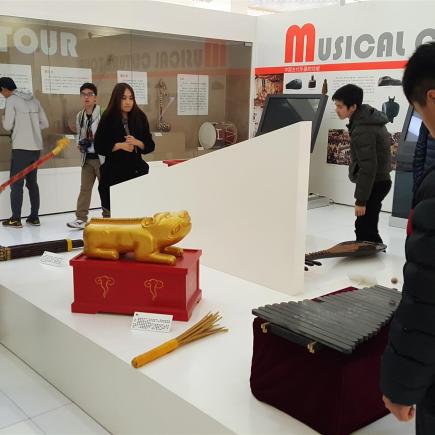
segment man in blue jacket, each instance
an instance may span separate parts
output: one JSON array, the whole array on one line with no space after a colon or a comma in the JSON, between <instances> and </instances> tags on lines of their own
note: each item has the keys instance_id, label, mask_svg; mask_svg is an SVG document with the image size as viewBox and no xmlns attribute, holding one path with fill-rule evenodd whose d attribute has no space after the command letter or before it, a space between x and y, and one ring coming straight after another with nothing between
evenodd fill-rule
<instances>
[{"instance_id":1,"label":"man in blue jacket","mask_svg":"<svg viewBox=\"0 0 435 435\"><path fill-rule=\"evenodd\" d=\"M414 212L411 222L412 230L406 241L405 251L406 261L404 268L404 282L401 302L391 324L389 342L383 356L381 371L381 388L383 392L385 405L399 421L408 421L414 417L416 405L416 435L435 435L435 429L435 168L431 167L424 173L414 194ZM435 138L435 42L419 46L408 62L403 79L403 89L408 100L420 115L430 134Z\"/></svg>"},{"instance_id":2,"label":"man in blue jacket","mask_svg":"<svg viewBox=\"0 0 435 435\"><path fill-rule=\"evenodd\" d=\"M12 147L10 174L11 177L39 159L43 144L41 130L49 126L46 115L39 101L28 90L18 89L14 81L8 77L0 77L0 93L6 98L5 113L3 119L3 125L4 129L11 131ZM11 201L12 217L3 222L3 226L22 229L21 218L24 178L11 185ZM26 221L30 225L40 226L39 215L39 188L37 182L37 170L35 169L25 176L26 186L28 188L31 207L31 212Z\"/></svg>"}]
</instances>

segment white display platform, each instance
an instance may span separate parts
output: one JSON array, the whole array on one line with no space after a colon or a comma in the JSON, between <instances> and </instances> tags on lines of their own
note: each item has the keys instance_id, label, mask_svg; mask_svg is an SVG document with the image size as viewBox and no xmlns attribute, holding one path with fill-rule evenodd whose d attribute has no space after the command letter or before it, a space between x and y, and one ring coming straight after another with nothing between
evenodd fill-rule
<instances>
[{"instance_id":1,"label":"white display platform","mask_svg":"<svg viewBox=\"0 0 435 435\"><path fill-rule=\"evenodd\" d=\"M303 267L304 260L311 129L311 122L301 122L187 161L170 167L166 171L149 174L111 187L111 217L133 217L152 216L155 212L166 211L188 210L192 219L192 231L183 241L184 246L197 247L203 250L202 264L291 295L303 292Z\"/></svg>"},{"instance_id":2,"label":"white display platform","mask_svg":"<svg viewBox=\"0 0 435 435\"><path fill-rule=\"evenodd\" d=\"M214 433L314 435L314 431L275 409L256 400L250 393L249 380L252 349L252 308L263 304L295 299L202 266L201 286L204 295L190 322L175 322L173 333L163 336L129 331L131 317L114 315L87 315L71 313L72 291L71 270L67 268L59 270L40 265L37 257L0 263L0 342L10 349L114 434L181 434L198 435ZM401 288L405 232L388 226L388 214L380 213L380 231L388 248L387 253L370 258L324 260L321 267L312 268L305 275L304 298L311 298L351 285L363 286L377 283L391 286L390 277L397 277ZM224 315L223 324L230 328L229 333L187 345L137 371L128 364L133 356L180 333L207 312L218 310ZM354 211L352 207L332 206L308 211L307 253L323 249L353 237ZM82 232L68 229L65 224L72 216L43 216L41 227L25 226L20 230L0 227L0 244L7 245L59 239L63 237L80 238ZM408 435L413 429L413 421L405 425L388 416L356 432L362 434ZM69 259L74 254L62 254Z\"/></svg>"},{"instance_id":3,"label":"white display platform","mask_svg":"<svg viewBox=\"0 0 435 435\"><path fill-rule=\"evenodd\" d=\"M75 211L78 197L80 190L81 167L44 168L43 167L38 170L38 182L40 193L40 215ZM10 199L10 190L8 187L4 192L0 194L0 219L6 219L11 216ZM95 182L93 189L90 208L97 208L101 207L100 197L98 191L98 183ZM28 191L24 186L22 214L25 218L30 212L30 205ZM159 161L149 162L150 169L150 173L158 172L166 168L166 165ZM0 185L9 179L9 171L2 171L0 174Z\"/></svg>"},{"instance_id":4,"label":"white display platform","mask_svg":"<svg viewBox=\"0 0 435 435\"><path fill-rule=\"evenodd\" d=\"M74 314L69 311L73 296L71 267L54 268L40 264L38 257L0 263L0 341L112 433L119 434L218 434L228 433L249 434L280 434L305 435L317 433L289 416L255 399L250 392L249 381L252 350L252 308L265 304L289 300L288 296L206 267L201 267L201 285L203 297L189 322L174 322L172 331L168 334L147 333L129 330L132 316ZM138 370L129 366L132 357L178 335L210 311L219 311L223 317L222 324L229 328L229 332L204 339L184 346L170 354ZM30 272L17 275L18 270ZM73 254L63 254L69 258Z\"/></svg>"}]
</instances>

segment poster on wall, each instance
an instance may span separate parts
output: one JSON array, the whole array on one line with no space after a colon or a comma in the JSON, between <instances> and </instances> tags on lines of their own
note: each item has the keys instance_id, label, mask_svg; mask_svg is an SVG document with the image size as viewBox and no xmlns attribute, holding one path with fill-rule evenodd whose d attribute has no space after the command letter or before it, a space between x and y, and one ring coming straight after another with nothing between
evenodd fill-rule
<instances>
[{"instance_id":1,"label":"poster on wall","mask_svg":"<svg viewBox=\"0 0 435 435\"><path fill-rule=\"evenodd\" d=\"M262 113L264 105L267 95L279 94L283 94L283 86L284 74L265 74L263 75L255 75L255 88L254 109L253 114L254 132L254 136L258 128Z\"/></svg>"},{"instance_id":2,"label":"poster on wall","mask_svg":"<svg viewBox=\"0 0 435 435\"><path fill-rule=\"evenodd\" d=\"M356 85L362 88L364 92L364 103L370 105L387 114L390 122L394 125L399 115L399 131L403 121L402 119L406 113L407 105L405 104L405 113L401 112L400 107L400 103L404 98L402 87L402 82L400 78L402 71L393 73L389 76L385 76L385 71L343 71L339 72L320 72L315 74L311 73L301 72L297 74L293 73L284 73L285 93L320 93L332 96L336 90L345 85L351 83ZM331 99L329 106L325 112L325 119L332 121L340 120L335 112L335 107Z\"/></svg>"},{"instance_id":3,"label":"poster on wall","mask_svg":"<svg viewBox=\"0 0 435 435\"><path fill-rule=\"evenodd\" d=\"M209 83L209 79L208 75L177 74L177 88L178 92L177 107L177 115L208 115Z\"/></svg>"},{"instance_id":4,"label":"poster on wall","mask_svg":"<svg viewBox=\"0 0 435 435\"><path fill-rule=\"evenodd\" d=\"M299 66L295 67L286 67L283 74L255 74L256 94L254 99L253 122L253 128L254 136L258 127L265 99L268 94L280 93L289 94L324 94L332 97L336 90L349 83L355 84L363 89L364 95L364 104L368 104L386 114L390 122L386 126L390 134L391 139L392 169L396 167L397 149L401 130L408 106L403 94L401 78L402 70L390 72L387 76L385 70L363 71L321 71L320 67ZM346 125L348 121L340 120L336 114L334 101L329 99L323 118L323 123L328 125L327 160L328 164L348 165L350 160L349 150L350 142L347 133ZM340 144L340 152L337 147L337 140ZM337 135L341 137L336 140Z\"/></svg>"},{"instance_id":5,"label":"poster on wall","mask_svg":"<svg viewBox=\"0 0 435 435\"><path fill-rule=\"evenodd\" d=\"M144 105L148 105L148 91L147 76L147 72L137 71L117 71L117 83L123 83L121 82L127 83L132 87L134 91L137 104Z\"/></svg>"},{"instance_id":6,"label":"poster on wall","mask_svg":"<svg viewBox=\"0 0 435 435\"><path fill-rule=\"evenodd\" d=\"M330 129L328 132L327 159L327 164L345 165L349 166L351 162L350 149L350 139L348 129ZM395 171L397 163L397 155L398 145L400 138L400 132L390 133L391 169Z\"/></svg>"},{"instance_id":7,"label":"poster on wall","mask_svg":"<svg viewBox=\"0 0 435 435\"><path fill-rule=\"evenodd\" d=\"M435 40L434 13L434 2L412 1L394 2L394 20L384 20L391 12L391 5L384 2L359 2L343 7L332 7L270 15L258 17L256 40L262 42L257 48L254 66L256 76L271 74L283 74L283 93L322 93L330 96L317 137L317 143L310 160L310 191L331 198L336 202L353 205L354 185L348 181L346 166L350 158L350 145L347 128L348 120L340 120L336 114L332 95L342 86L351 83L361 87L364 92L363 102L386 114L389 121L386 126L391 138L390 142L393 165L396 159L398 144L409 104L403 92L401 80L407 60L419 45ZM392 192L384 203L384 211L392 210ZM412 190L412 176L401 188ZM409 19L414 14L416 9L419 14L419 20ZM253 99L253 111L255 116L257 102ZM250 130L251 135L255 127L255 117Z\"/></svg>"},{"instance_id":8,"label":"poster on wall","mask_svg":"<svg viewBox=\"0 0 435 435\"><path fill-rule=\"evenodd\" d=\"M42 92L45 94L59 94L80 95L80 86L86 82L92 82L92 70L88 68L52 67L54 66L41 66Z\"/></svg>"},{"instance_id":9,"label":"poster on wall","mask_svg":"<svg viewBox=\"0 0 435 435\"><path fill-rule=\"evenodd\" d=\"M404 97L402 89L401 72L391 72L387 76L384 71L350 71L314 72L295 69L296 71L284 74L284 93L316 93L328 94L332 97L339 88L347 84L352 83L362 88L364 93L363 102L386 114L390 122L386 126L390 136L392 163L392 170L396 169L397 150L403 121L408 105L403 103ZM326 163L330 164L345 165L350 165L350 140L346 126L349 120L340 120L335 111L335 103L330 99L324 114L324 122L328 124L327 149Z\"/></svg>"},{"instance_id":10,"label":"poster on wall","mask_svg":"<svg viewBox=\"0 0 435 435\"><path fill-rule=\"evenodd\" d=\"M18 89L27 89L33 92L32 79L32 73L30 65L13 64L0 64L0 77L9 77L13 79ZM5 99L0 93L0 109L5 109Z\"/></svg>"}]
</instances>

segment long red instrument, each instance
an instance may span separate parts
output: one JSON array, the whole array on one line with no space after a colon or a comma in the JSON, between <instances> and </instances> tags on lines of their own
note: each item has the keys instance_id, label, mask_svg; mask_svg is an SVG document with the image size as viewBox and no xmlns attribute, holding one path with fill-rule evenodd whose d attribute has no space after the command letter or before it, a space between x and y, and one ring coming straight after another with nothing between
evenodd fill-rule
<instances>
[{"instance_id":1,"label":"long red instrument","mask_svg":"<svg viewBox=\"0 0 435 435\"><path fill-rule=\"evenodd\" d=\"M69 143L69 139L64 137L58 140L57 140L55 148L51 151L43 156L39 159L21 171L16 174L4 183L0 185L0 194L10 185L23 178L30 172L37 168L52 158L60 153Z\"/></svg>"}]
</instances>

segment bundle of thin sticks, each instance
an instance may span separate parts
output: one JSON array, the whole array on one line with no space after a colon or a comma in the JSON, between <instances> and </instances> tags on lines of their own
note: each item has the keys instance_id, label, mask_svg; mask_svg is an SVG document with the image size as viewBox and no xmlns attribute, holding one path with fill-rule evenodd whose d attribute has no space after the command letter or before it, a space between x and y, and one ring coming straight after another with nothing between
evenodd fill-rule
<instances>
[{"instance_id":1,"label":"bundle of thin sticks","mask_svg":"<svg viewBox=\"0 0 435 435\"><path fill-rule=\"evenodd\" d=\"M222 318L218 312L213 314L209 313L193 326L174 339L168 341L157 347L134 358L131 362L133 367L138 368L176 349L181 346L216 333L223 332L228 332L227 328L219 326L217 323Z\"/></svg>"},{"instance_id":2,"label":"bundle of thin sticks","mask_svg":"<svg viewBox=\"0 0 435 435\"><path fill-rule=\"evenodd\" d=\"M0 193L4 191L8 186L25 177L29 173L60 153L69 143L69 138L63 137L56 142L56 146L53 150L46 154L36 161L16 174L4 183L0 185Z\"/></svg>"}]
</instances>

